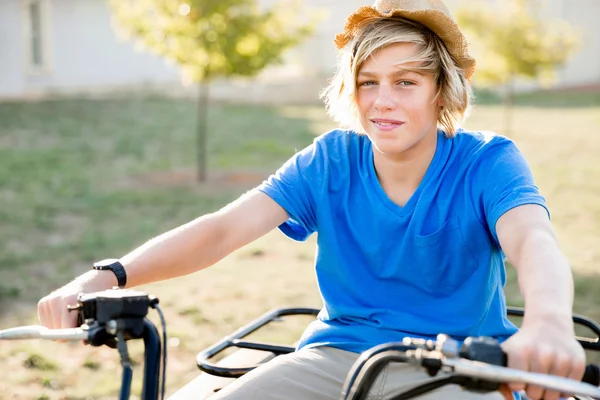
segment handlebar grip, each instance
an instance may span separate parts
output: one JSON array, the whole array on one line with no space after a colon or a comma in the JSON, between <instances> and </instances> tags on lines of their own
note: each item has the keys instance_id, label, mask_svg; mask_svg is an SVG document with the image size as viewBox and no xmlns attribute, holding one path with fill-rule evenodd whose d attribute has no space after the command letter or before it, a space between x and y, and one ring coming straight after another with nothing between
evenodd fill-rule
<instances>
[{"instance_id":1,"label":"handlebar grip","mask_svg":"<svg viewBox=\"0 0 600 400\"><path fill-rule=\"evenodd\" d=\"M596 386L600 386L600 368L598 365L594 364L588 364L586 367L584 375L582 379L582 382L592 384L590 385Z\"/></svg>"},{"instance_id":2,"label":"handlebar grip","mask_svg":"<svg viewBox=\"0 0 600 400\"><path fill-rule=\"evenodd\" d=\"M494 339L486 337L469 337L464 342L460 350L460 356L467 359L486 363L506 367L508 363L508 359L506 354L502 349L499 343ZM590 384L597 387L600 386L600 367L596 364L587 364L584 375L580 381Z\"/></svg>"}]
</instances>

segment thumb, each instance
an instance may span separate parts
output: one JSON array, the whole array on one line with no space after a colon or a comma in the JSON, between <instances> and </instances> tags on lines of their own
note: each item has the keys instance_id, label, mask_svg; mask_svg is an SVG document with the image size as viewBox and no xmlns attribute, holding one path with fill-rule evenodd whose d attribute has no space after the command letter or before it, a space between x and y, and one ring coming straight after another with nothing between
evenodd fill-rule
<instances>
[{"instance_id":1,"label":"thumb","mask_svg":"<svg viewBox=\"0 0 600 400\"><path fill-rule=\"evenodd\" d=\"M74 311L72 312L68 310L65 305L65 309L62 310L61 315L61 327L64 328L73 328L78 326L77 320L78 312Z\"/></svg>"},{"instance_id":2,"label":"thumb","mask_svg":"<svg viewBox=\"0 0 600 400\"><path fill-rule=\"evenodd\" d=\"M513 394L509 387L505 384L501 384L499 390L500 394L503 396L505 400L513 400L514 398Z\"/></svg>"},{"instance_id":3,"label":"thumb","mask_svg":"<svg viewBox=\"0 0 600 400\"><path fill-rule=\"evenodd\" d=\"M503 350L507 356L507 367L524 371L529 371L529 353L525 347L524 349L516 339L515 335L501 345ZM511 383L507 385L508 389L514 392L525 390L526 385L522 383Z\"/></svg>"}]
</instances>

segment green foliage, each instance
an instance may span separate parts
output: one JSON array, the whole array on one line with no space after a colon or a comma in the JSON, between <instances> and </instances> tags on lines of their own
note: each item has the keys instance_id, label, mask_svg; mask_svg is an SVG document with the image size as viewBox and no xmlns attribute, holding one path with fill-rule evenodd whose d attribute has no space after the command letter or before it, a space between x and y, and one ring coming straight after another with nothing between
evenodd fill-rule
<instances>
[{"instance_id":1,"label":"green foliage","mask_svg":"<svg viewBox=\"0 0 600 400\"><path fill-rule=\"evenodd\" d=\"M269 65L281 62L284 51L296 46L314 31L314 20L307 16L307 21L302 21L301 14L291 1L281 2L266 10L261 10L254 0L108 0L113 14L113 21L118 32L126 38L137 40L139 44L153 52L179 65L186 80L192 82L204 82L216 77L245 76L253 76Z\"/></svg>"},{"instance_id":2,"label":"green foliage","mask_svg":"<svg viewBox=\"0 0 600 400\"><path fill-rule=\"evenodd\" d=\"M565 22L540 18L541 11L536 1L526 0L503 0L501 9L470 1L468 7L460 8L456 13L457 20L468 36L478 62L477 71L474 77L476 83L484 85L489 84L493 85L509 83L513 78L518 77L547 83L552 80L555 69L565 63L577 47L579 40L579 34Z\"/></svg>"}]
</instances>

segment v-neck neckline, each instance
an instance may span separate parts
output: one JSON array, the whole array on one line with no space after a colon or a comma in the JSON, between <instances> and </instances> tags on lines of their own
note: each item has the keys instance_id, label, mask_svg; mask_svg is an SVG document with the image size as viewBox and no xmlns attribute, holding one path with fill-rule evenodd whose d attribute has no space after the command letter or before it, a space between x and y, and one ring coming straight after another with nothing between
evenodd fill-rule
<instances>
[{"instance_id":1,"label":"v-neck neckline","mask_svg":"<svg viewBox=\"0 0 600 400\"><path fill-rule=\"evenodd\" d=\"M446 143L446 139L443 132L438 130L436 148L434 155L421 181L404 206L400 206L392 200L385 191L378 178L374 163L374 151L372 142L368 139L368 164L370 178L373 188L384 204L389 209L399 216L404 218L410 216L419 198L424 186L426 186L431 177L437 170L441 160L443 149Z\"/></svg>"}]
</instances>

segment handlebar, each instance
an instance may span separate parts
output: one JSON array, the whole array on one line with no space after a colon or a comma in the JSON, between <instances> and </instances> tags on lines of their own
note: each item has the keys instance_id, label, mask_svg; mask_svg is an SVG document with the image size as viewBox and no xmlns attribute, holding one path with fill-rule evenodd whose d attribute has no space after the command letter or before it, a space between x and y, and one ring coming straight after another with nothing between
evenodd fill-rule
<instances>
[{"instance_id":1,"label":"handlebar","mask_svg":"<svg viewBox=\"0 0 600 400\"><path fill-rule=\"evenodd\" d=\"M58 340L71 341L77 341L82 340L87 341L89 338L89 331L80 328L60 329L49 329L45 327L36 325L29 325L0 331L0 340L13 340L36 339Z\"/></svg>"},{"instance_id":2,"label":"handlebar","mask_svg":"<svg viewBox=\"0 0 600 400\"><path fill-rule=\"evenodd\" d=\"M502 383L524 383L543 387L549 390L556 391L563 393L570 393L598 398L600 394L599 382L597 378L598 372L598 366L594 364L590 364L586 366L586 372L581 382L566 378L539 373L528 372L482 363L475 361L455 359L447 359L443 361L443 365L449 367L455 374L475 377L493 382Z\"/></svg>"},{"instance_id":3,"label":"handlebar","mask_svg":"<svg viewBox=\"0 0 600 400\"><path fill-rule=\"evenodd\" d=\"M366 352L356 361L348 375L342 394L342 400L364 400L375 380L384 367L391 362L402 362L425 368L430 376L435 376L441 371L445 373L443 377L397 395L393 400L410 399L447 384L458 384L469 390L488 392L498 390L500 383L525 383L564 393L600 398L600 369L595 365L591 364L587 366L583 382L555 376L506 368L506 357L498 342L490 338L467 338L462 344L444 335L439 335L435 341L409 338L400 343L391 343L377 346Z\"/></svg>"},{"instance_id":4,"label":"handlebar","mask_svg":"<svg viewBox=\"0 0 600 400\"><path fill-rule=\"evenodd\" d=\"M47 339L45 340L84 341L93 346L107 345L118 350L123 368L121 389L119 399L124 400L129 399L132 375L132 367L127 348L126 341L134 339L143 339L145 350L144 377L141 398L145 400L157 400L159 396L161 349L160 337L154 324L146 318L149 308L155 308L159 313L163 327L162 380L162 398L164 398L165 388L166 353L166 328L163 315L158 305L158 299L141 292L129 290L114 289L109 291L78 295L78 305L67 309L78 311L81 326L77 328L63 329L49 329L45 327L36 325L18 327L0 331L0 340Z\"/></svg>"}]
</instances>

